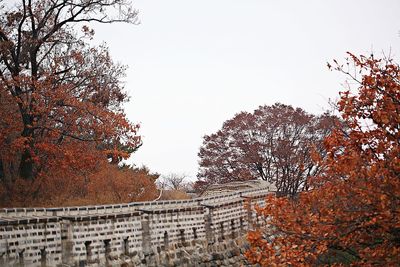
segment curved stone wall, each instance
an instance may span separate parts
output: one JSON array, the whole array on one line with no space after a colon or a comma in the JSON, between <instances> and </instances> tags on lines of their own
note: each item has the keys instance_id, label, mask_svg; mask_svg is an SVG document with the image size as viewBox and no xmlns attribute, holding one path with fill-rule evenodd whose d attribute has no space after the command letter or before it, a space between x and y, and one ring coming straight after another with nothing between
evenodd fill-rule
<instances>
[{"instance_id":1,"label":"curved stone wall","mask_svg":"<svg viewBox=\"0 0 400 267\"><path fill-rule=\"evenodd\" d=\"M188 200L141 202L113 205L49 208L20 208L0 210L0 266L147 266L175 266L178 262L184 266L194 266L192 262L183 262L178 256L185 258L185 251L202 251L205 255L213 255L213 249L224 245L234 249L231 241L239 241L245 232L261 222L251 207L257 204L262 206L266 195L272 193L268 185L259 188ZM213 266L210 258L205 257L204 266ZM164 255L178 255L176 261Z\"/></svg>"}]
</instances>

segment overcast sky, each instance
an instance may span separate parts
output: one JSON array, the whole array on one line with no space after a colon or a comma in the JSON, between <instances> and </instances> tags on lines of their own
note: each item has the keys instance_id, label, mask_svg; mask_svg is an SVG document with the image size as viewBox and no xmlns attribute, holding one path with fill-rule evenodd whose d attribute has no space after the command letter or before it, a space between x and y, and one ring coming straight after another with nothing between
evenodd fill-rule
<instances>
[{"instance_id":1,"label":"overcast sky","mask_svg":"<svg viewBox=\"0 0 400 267\"><path fill-rule=\"evenodd\" d=\"M329 99L336 99L345 77L327 69L326 62L335 59L344 61L346 51L367 55L373 52L377 55L391 52L396 59L400 58L400 1L332 0L301 1L267 0L136 0L133 5L138 9L141 23L137 26L117 24L96 26L96 41L105 41L109 46L114 60L129 66L125 85L132 99L126 106L127 115L132 121L140 123L143 145L130 161L139 166L143 164L162 174L175 173L185 173L194 179L198 168L198 152L204 135L213 133L221 128L223 122L241 111L252 111L261 105L279 102L302 108L311 113L318 114L329 108Z\"/></svg>"}]
</instances>

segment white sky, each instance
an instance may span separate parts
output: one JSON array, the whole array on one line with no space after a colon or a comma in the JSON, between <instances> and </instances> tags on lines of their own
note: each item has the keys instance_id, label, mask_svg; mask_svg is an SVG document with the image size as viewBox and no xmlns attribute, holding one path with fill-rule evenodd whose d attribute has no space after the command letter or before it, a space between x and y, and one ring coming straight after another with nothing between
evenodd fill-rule
<instances>
[{"instance_id":1,"label":"white sky","mask_svg":"<svg viewBox=\"0 0 400 267\"><path fill-rule=\"evenodd\" d=\"M141 24L137 26L117 24L96 26L96 41L104 40L109 46L114 60L128 65L126 88L131 96L131 101L126 107L127 116L133 121L141 123L141 133L144 144L132 157L131 161L139 166L143 164L162 174L175 173L185 173L194 179L198 168L198 152L204 135L213 133L221 128L223 122L241 111L252 111L260 105L278 102L302 108L311 113L320 113L329 107L328 99L336 99L345 77L327 69L326 62L335 59L344 62L346 50L358 54L370 54L372 50L375 55L392 52L395 58L400 58L400 0L365 1L343 0L288 1L282 0L136 0L133 5L139 10Z\"/></svg>"}]
</instances>

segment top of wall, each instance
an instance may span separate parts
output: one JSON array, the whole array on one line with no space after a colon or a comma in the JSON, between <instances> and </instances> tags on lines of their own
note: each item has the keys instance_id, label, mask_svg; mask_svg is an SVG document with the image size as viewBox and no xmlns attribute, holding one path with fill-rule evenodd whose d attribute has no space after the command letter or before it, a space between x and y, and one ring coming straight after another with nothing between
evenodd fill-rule
<instances>
[{"instance_id":1,"label":"top of wall","mask_svg":"<svg viewBox=\"0 0 400 267\"><path fill-rule=\"evenodd\" d=\"M257 197L264 196L268 193L277 191L274 186L264 181L256 180L244 182L235 182L222 185L217 185L210 188L207 193L200 197L187 200L150 201L125 203L109 205L74 206L68 207L44 208L40 207L34 208L6 208L0 209L0 224L6 224L10 221L22 220L24 222L44 220L46 221L55 220L64 216L102 216L128 214L137 212L139 210L152 209L160 209L164 208L173 209L205 205L211 207L226 202L241 200L245 197ZM222 190L223 187L227 190Z\"/></svg>"},{"instance_id":2,"label":"top of wall","mask_svg":"<svg viewBox=\"0 0 400 267\"><path fill-rule=\"evenodd\" d=\"M276 189L275 185L263 180L249 180L247 181L236 181L228 183L222 184L214 184L209 186L200 196L203 197L207 197L221 195L235 192L255 189L265 188L269 188L270 191L276 191Z\"/></svg>"}]
</instances>

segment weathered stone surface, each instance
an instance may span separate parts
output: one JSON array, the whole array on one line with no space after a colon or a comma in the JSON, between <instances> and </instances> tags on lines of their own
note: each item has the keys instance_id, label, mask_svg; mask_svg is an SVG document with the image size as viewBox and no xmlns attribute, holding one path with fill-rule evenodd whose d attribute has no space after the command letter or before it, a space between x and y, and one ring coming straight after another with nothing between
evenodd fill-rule
<instances>
[{"instance_id":1,"label":"weathered stone surface","mask_svg":"<svg viewBox=\"0 0 400 267\"><path fill-rule=\"evenodd\" d=\"M189 200L150 202L143 202L115 205L54 208L0 209L0 265L6 267L15 265L36 267L61 265L66 266L206 266L232 265L243 260L243 254L247 247L242 234L253 227L255 215L244 207L244 199L250 199L251 204L263 205L265 196L271 193L268 186L255 189L234 192Z\"/></svg>"}]
</instances>

